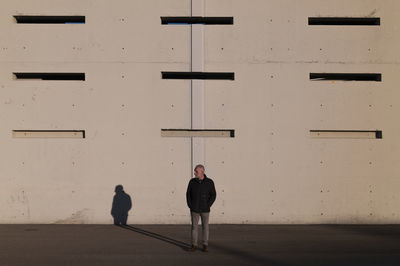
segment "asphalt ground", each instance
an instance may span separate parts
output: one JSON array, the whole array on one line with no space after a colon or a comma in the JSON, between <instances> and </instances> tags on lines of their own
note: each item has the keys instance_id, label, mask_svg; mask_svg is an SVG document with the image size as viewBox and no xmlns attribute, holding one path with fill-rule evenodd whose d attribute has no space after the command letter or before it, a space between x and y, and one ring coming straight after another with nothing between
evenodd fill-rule
<instances>
[{"instance_id":1,"label":"asphalt ground","mask_svg":"<svg viewBox=\"0 0 400 266\"><path fill-rule=\"evenodd\" d=\"M209 252L187 252L190 242L190 225L130 225L126 226L102 225L75 225L53 224L8 225L2 224L0 228L0 265L166 265L321 265L333 265L337 266L352 265L362 266L367 265L400 265L400 225L218 225L210 224ZM199 231L201 240L201 228Z\"/></svg>"}]
</instances>

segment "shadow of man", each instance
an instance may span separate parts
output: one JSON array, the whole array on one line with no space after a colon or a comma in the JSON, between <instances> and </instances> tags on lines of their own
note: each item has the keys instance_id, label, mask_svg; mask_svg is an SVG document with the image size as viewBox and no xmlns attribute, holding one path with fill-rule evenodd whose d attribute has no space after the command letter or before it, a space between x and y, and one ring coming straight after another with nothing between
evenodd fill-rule
<instances>
[{"instance_id":1,"label":"shadow of man","mask_svg":"<svg viewBox=\"0 0 400 266\"><path fill-rule=\"evenodd\" d=\"M169 243L179 247L186 251L190 248L190 245L188 244L175 239L152 232L141 229L137 227L129 226L131 225L127 225L125 226L121 226L121 227L150 237Z\"/></svg>"},{"instance_id":2,"label":"shadow of man","mask_svg":"<svg viewBox=\"0 0 400 266\"><path fill-rule=\"evenodd\" d=\"M111 213L114 219L114 224L117 225L126 225L128 216L128 211L131 209L132 205L131 197L123 190L123 186L118 184L115 188L115 193L116 193L113 198Z\"/></svg>"}]
</instances>

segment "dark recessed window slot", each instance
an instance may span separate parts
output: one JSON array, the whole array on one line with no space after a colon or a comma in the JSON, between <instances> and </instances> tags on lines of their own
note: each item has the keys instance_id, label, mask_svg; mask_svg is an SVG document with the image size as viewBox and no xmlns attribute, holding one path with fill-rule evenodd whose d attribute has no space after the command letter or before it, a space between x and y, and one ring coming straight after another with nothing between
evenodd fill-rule
<instances>
[{"instance_id":1,"label":"dark recessed window slot","mask_svg":"<svg viewBox=\"0 0 400 266\"><path fill-rule=\"evenodd\" d=\"M380 18L374 17L309 17L308 20L308 25L331 25L336 26L334 25L341 26L379 26L380 24Z\"/></svg>"},{"instance_id":2,"label":"dark recessed window slot","mask_svg":"<svg viewBox=\"0 0 400 266\"><path fill-rule=\"evenodd\" d=\"M233 138L235 135L235 130L231 129L161 129L161 136L164 137L229 137Z\"/></svg>"},{"instance_id":3,"label":"dark recessed window slot","mask_svg":"<svg viewBox=\"0 0 400 266\"><path fill-rule=\"evenodd\" d=\"M234 73L232 72L162 72L162 78L165 79L193 79L212 80L234 80Z\"/></svg>"},{"instance_id":4,"label":"dark recessed window slot","mask_svg":"<svg viewBox=\"0 0 400 266\"><path fill-rule=\"evenodd\" d=\"M18 24L84 24L85 22L85 16L53 16L31 15L17 15L13 17L16 19L16 20Z\"/></svg>"},{"instance_id":5,"label":"dark recessed window slot","mask_svg":"<svg viewBox=\"0 0 400 266\"><path fill-rule=\"evenodd\" d=\"M366 139L382 139L382 131L380 130L310 130L310 137L315 138L347 138Z\"/></svg>"},{"instance_id":6,"label":"dark recessed window slot","mask_svg":"<svg viewBox=\"0 0 400 266\"><path fill-rule=\"evenodd\" d=\"M380 73L310 73L310 80L332 80L353 81L373 81L380 82L382 78Z\"/></svg>"},{"instance_id":7,"label":"dark recessed window slot","mask_svg":"<svg viewBox=\"0 0 400 266\"><path fill-rule=\"evenodd\" d=\"M13 130L12 133L13 138L85 138L85 130Z\"/></svg>"},{"instance_id":8,"label":"dark recessed window slot","mask_svg":"<svg viewBox=\"0 0 400 266\"><path fill-rule=\"evenodd\" d=\"M161 17L161 23L164 24L176 24L180 25L195 24L216 25L233 25L233 17L207 17L193 16L191 17Z\"/></svg>"},{"instance_id":9,"label":"dark recessed window slot","mask_svg":"<svg viewBox=\"0 0 400 266\"><path fill-rule=\"evenodd\" d=\"M16 79L30 79L51 80L75 80L84 81L85 79L85 73L55 73L51 72L49 73L29 72L14 72L13 74L15 75Z\"/></svg>"}]
</instances>

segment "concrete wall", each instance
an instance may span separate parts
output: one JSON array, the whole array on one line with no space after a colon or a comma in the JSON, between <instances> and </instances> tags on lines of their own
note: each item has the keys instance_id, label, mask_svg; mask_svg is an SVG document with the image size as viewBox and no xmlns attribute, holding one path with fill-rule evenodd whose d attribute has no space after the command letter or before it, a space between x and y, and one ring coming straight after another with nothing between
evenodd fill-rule
<instances>
[{"instance_id":1,"label":"concrete wall","mask_svg":"<svg viewBox=\"0 0 400 266\"><path fill-rule=\"evenodd\" d=\"M235 129L235 138L204 138L205 172L216 182L217 200L212 208L211 223L396 223L400 221L400 163L400 125L396 116L400 111L400 95L398 77L400 57L399 11L400 2L392 0L313 1L279 0L204 0L202 13L206 16L234 16L234 26L203 25L204 71L235 72L235 81L205 81L202 88L204 100L196 109L204 118L204 128ZM192 81L161 79L160 71L191 71L192 30L190 25L161 25L160 16L190 16L192 12L190 0L120 0L111 2L107 0L3 0L0 15L0 223L111 223L110 209L115 185L122 184L132 197L134 206L129 218L129 223L189 223L189 214L185 200L186 185L192 174L192 161L192 143L190 138L161 137L161 128L190 128L192 123ZM381 17L381 26L307 26L307 18L316 16ZM87 133L84 139L12 138L12 129L82 129ZM382 72L382 82L309 81L309 72ZM382 130L383 139L328 139L310 138L311 129ZM86 24L16 24L13 15L86 15ZM86 81L15 80L12 72L86 72Z\"/></svg>"}]
</instances>

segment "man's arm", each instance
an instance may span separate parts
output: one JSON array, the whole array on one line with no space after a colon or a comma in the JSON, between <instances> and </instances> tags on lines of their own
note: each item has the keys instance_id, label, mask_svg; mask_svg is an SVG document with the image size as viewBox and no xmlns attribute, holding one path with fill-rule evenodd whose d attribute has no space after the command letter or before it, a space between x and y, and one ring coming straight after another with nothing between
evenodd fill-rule
<instances>
[{"instance_id":1,"label":"man's arm","mask_svg":"<svg viewBox=\"0 0 400 266\"><path fill-rule=\"evenodd\" d=\"M132 207L132 201L130 195L128 195L128 204L127 208L128 206L128 212Z\"/></svg>"},{"instance_id":2,"label":"man's arm","mask_svg":"<svg viewBox=\"0 0 400 266\"><path fill-rule=\"evenodd\" d=\"M116 211L116 198L114 195L113 199L111 211L111 214L113 217Z\"/></svg>"},{"instance_id":3,"label":"man's arm","mask_svg":"<svg viewBox=\"0 0 400 266\"><path fill-rule=\"evenodd\" d=\"M191 186L190 182L191 184L190 180L187 188L186 196L187 204L187 205L189 208L190 210L191 208Z\"/></svg>"},{"instance_id":4,"label":"man's arm","mask_svg":"<svg viewBox=\"0 0 400 266\"><path fill-rule=\"evenodd\" d=\"M210 196L209 201L209 207L211 207L214 202L216 198L216 192L214 182L211 180Z\"/></svg>"}]
</instances>

